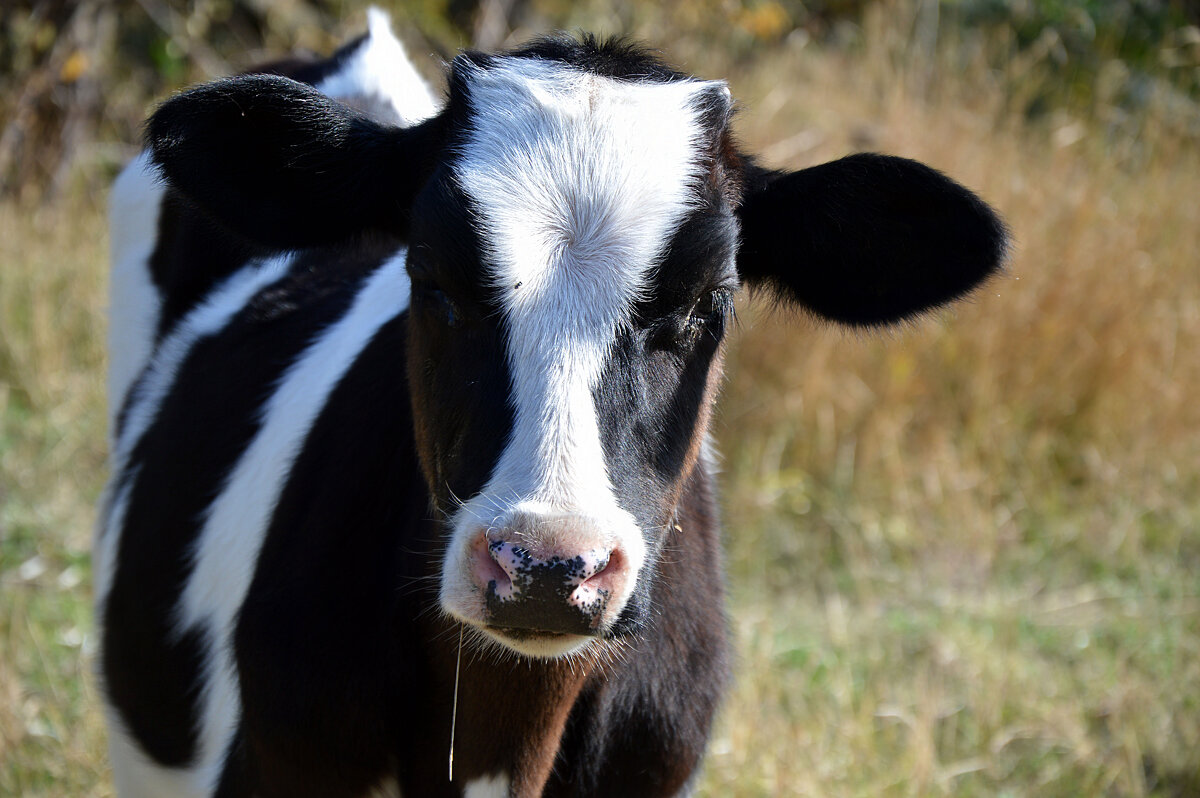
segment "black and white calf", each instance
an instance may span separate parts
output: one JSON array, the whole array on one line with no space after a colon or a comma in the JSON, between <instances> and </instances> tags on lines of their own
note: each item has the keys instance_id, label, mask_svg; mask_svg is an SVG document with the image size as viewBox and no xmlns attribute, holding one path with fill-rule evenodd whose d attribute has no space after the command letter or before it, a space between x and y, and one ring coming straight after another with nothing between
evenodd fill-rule
<instances>
[{"instance_id":1,"label":"black and white calf","mask_svg":"<svg viewBox=\"0 0 1200 798\"><path fill-rule=\"evenodd\" d=\"M168 100L148 123L149 155L121 177L114 195L113 474L96 545L97 605L103 633L100 663L116 782L121 796L671 796L689 791L728 674L720 549L707 428L735 291L756 286L831 322L870 327L910 317L964 295L1000 266L1006 245L1002 224L979 198L935 171L909 160L862 154L792 174L764 170L739 151L730 134L731 99L725 84L683 76L631 45L551 37L505 54L464 53L452 62L445 105L435 104L378 16L370 34L325 62L289 66L297 79L259 74L219 81ZM454 723L453 781L446 766Z\"/></svg>"}]
</instances>

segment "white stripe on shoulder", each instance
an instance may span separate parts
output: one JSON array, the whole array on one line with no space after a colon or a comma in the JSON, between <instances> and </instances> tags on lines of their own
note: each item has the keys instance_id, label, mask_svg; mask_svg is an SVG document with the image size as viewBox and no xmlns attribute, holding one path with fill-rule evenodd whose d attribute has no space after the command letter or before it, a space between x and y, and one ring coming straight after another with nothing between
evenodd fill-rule
<instances>
[{"instance_id":1,"label":"white stripe on shoulder","mask_svg":"<svg viewBox=\"0 0 1200 798\"><path fill-rule=\"evenodd\" d=\"M267 528L294 461L328 397L378 330L407 307L409 288L403 249L368 278L348 312L315 339L287 370L261 412L261 428L228 477L223 488L210 507L192 553L194 566L177 608L177 631L181 633L198 626L208 631L209 651L200 722L197 768L210 785L215 785L230 736L234 733L240 708L232 652L232 635L236 617L248 591Z\"/></svg>"},{"instance_id":2,"label":"white stripe on shoulder","mask_svg":"<svg viewBox=\"0 0 1200 798\"><path fill-rule=\"evenodd\" d=\"M113 453L112 473L117 476L125 466L134 447L156 417L162 402L175 382L178 369L197 342L224 329L235 315L262 289L285 276L295 255L287 254L270 259L254 261L228 278L177 324L155 350L149 365L133 388L133 400Z\"/></svg>"},{"instance_id":3,"label":"white stripe on shoulder","mask_svg":"<svg viewBox=\"0 0 1200 798\"><path fill-rule=\"evenodd\" d=\"M130 494L137 480L137 471L136 466L125 478L115 472L111 475L100 504L101 510L93 536L92 561L94 588L95 618L98 626L103 625L105 601L115 575L117 549L126 515ZM103 640L103 629L98 629L99 638Z\"/></svg>"},{"instance_id":4,"label":"white stripe on shoulder","mask_svg":"<svg viewBox=\"0 0 1200 798\"><path fill-rule=\"evenodd\" d=\"M287 255L263 261L256 261L237 272L210 293L206 299L183 318L158 346L138 381L131 387L132 401L120 437L111 445L109 485L105 488L112 500L102 502L106 515L100 519L93 550L96 607L102 608L115 572L115 563L129 496L137 474L126 474L133 449L157 416L162 403L175 383L178 370L197 342L224 329L235 315L263 288L282 278L290 266L293 256Z\"/></svg>"}]
</instances>

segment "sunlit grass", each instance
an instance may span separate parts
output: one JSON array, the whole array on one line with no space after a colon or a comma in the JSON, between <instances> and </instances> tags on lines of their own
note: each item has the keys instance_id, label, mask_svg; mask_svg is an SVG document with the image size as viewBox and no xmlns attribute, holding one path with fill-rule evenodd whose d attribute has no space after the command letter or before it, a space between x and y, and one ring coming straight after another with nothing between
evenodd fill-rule
<instances>
[{"instance_id":1,"label":"sunlit grass","mask_svg":"<svg viewBox=\"0 0 1200 798\"><path fill-rule=\"evenodd\" d=\"M1004 81L961 51L933 64L911 56L882 18L872 17L854 54L830 54L797 40L733 65L682 41L672 56L709 76L728 75L742 104L739 134L772 165L799 167L865 148L923 159L972 187L1004 212L1018 242L1009 272L955 311L880 337L839 332L744 301L728 360L730 377L716 429L721 447L737 683L719 721L701 790L703 795L969 796L1200 795L1200 385L1200 153L1175 139L1154 115L1120 130L1059 114L1029 124L1012 118ZM84 202L36 213L0 205L0 795L109 795L97 695L90 679L89 540L95 500L103 480L104 223L95 204Z\"/></svg>"},{"instance_id":2,"label":"sunlit grass","mask_svg":"<svg viewBox=\"0 0 1200 798\"><path fill-rule=\"evenodd\" d=\"M897 42L880 26L853 59L801 51L735 79L748 139L794 167L817 163L863 147L921 159L964 181L1003 211L1017 238L1011 271L951 314L878 338L833 332L746 306L718 432L726 454L727 537L740 655L739 681L708 768L709 795L1184 795L1200 793L1200 407L1200 236L1192 196L1200 196L1200 158L1147 123L1136 142L1064 116L1027 126L1010 118L1001 85L981 69L923 79L921 63L896 63ZM801 76L794 91L771 79L779 73Z\"/></svg>"}]
</instances>

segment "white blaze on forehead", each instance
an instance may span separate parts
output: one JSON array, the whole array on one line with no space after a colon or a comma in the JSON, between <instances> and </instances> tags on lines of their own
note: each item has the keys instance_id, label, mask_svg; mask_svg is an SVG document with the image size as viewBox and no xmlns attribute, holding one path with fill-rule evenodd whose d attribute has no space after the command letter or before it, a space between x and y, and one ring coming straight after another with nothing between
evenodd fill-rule
<instances>
[{"instance_id":1,"label":"white blaze on forehead","mask_svg":"<svg viewBox=\"0 0 1200 798\"><path fill-rule=\"evenodd\" d=\"M722 84L707 82L639 83L609 79L549 60L512 58L485 69L460 61L459 69L467 69L472 120L455 174L480 216L485 253L504 308L515 417L513 434L484 494L609 517L616 511L605 468L592 394L618 331L629 323L633 302L645 292L649 276L672 236L696 201L695 189L707 147L697 96Z\"/></svg>"}]
</instances>

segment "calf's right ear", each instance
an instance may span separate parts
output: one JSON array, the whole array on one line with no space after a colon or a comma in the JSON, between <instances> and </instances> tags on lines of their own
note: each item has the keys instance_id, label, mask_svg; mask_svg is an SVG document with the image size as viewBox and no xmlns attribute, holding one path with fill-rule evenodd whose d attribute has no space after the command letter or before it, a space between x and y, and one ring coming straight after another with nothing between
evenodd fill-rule
<instances>
[{"instance_id":1,"label":"calf's right ear","mask_svg":"<svg viewBox=\"0 0 1200 798\"><path fill-rule=\"evenodd\" d=\"M736 261L744 284L771 289L779 298L827 320L858 327L882 326L916 316L966 295L1003 267L1009 246L1007 228L991 208L971 191L928 166L905 158L863 153L795 172L772 172L752 166L748 171L745 196L738 212L742 227L742 241Z\"/></svg>"},{"instance_id":2,"label":"calf's right ear","mask_svg":"<svg viewBox=\"0 0 1200 798\"><path fill-rule=\"evenodd\" d=\"M148 147L165 180L191 202L249 240L278 250L330 243L365 230L380 230L404 237L412 199L424 181L440 140L440 120L436 117L412 128L386 127L300 82L275 75L247 75L217 81L182 93L164 103L148 121L146 137Z\"/></svg>"}]
</instances>

